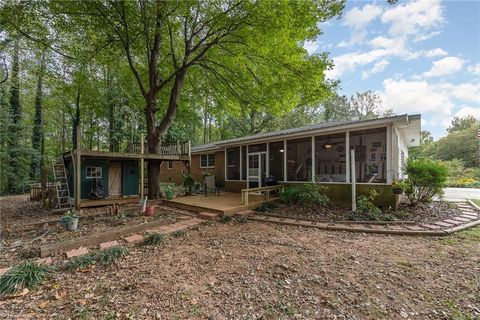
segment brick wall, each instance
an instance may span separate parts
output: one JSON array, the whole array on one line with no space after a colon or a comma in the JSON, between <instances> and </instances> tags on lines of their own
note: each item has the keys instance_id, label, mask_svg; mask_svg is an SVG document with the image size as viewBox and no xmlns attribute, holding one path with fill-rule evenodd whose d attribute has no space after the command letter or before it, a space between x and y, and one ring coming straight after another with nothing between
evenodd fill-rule
<instances>
[{"instance_id":1,"label":"brick wall","mask_svg":"<svg viewBox=\"0 0 480 320\"><path fill-rule=\"evenodd\" d=\"M200 168L200 155L192 155L191 160L191 172L194 177L196 181L202 182L205 173L212 174L216 176L217 181L224 182L224 150L215 152L215 168ZM162 162L160 177L161 182L173 182L178 185L183 183L183 174L187 172L187 169L183 162L179 161L173 161L173 168L169 171L167 161Z\"/></svg>"}]
</instances>

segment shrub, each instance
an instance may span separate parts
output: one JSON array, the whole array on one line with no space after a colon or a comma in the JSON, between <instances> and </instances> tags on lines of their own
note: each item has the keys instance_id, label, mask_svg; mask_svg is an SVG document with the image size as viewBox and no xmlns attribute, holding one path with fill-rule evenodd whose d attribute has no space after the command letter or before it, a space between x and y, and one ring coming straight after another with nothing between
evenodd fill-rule
<instances>
[{"instance_id":1,"label":"shrub","mask_svg":"<svg viewBox=\"0 0 480 320\"><path fill-rule=\"evenodd\" d=\"M287 204L288 205L293 205L299 202L300 200L300 195L301 191L300 191L299 187L293 186L289 186L284 188L284 190L280 192L279 196L279 200L283 203Z\"/></svg>"},{"instance_id":2,"label":"shrub","mask_svg":"<svg viewBox=\"0 0 480 320\"><path fill-rule=\"evenodd\" d=\"M222 223L227 223L231 221L232 220L232 216L228 215L224 215L226 214L222 215L221 220Z\"/></svg>"},{"instance_id":3,"label":"shrub","mask_svg":"<svg viewBox=\"0 0 480 320\"><path fill-rule=\"evenodd\" d=\"M306 183L302 185L298 186L290 186L285 188L279 195L280 201L288 205L301 204L305 206L310 206L314 205L319 206L327 206L330 202L329 198L324 194L326 187L323 186L316 182L312 183Z\"/></svg>"},{"instance_id":4,"label":"shrub","mask_svg":"<svg viewBox=\"0 0 480 320\"><path fill-rule=\"evenodd\" d=\"M0 278L0 295L12 294L23 288L31 289L41 284L45 280L49 278L53 272L54 268L45 264L37 264L32 261L27 261L16 265Z\"/></svg>"},{"instance_id":5,"label":"shrub","mask_svg":"<svg viewBox=\"0 0 480 320\"><path fill-rule=\"evenodd\" d=\"M441 196L443 193L442 189L445 187L447 178L447 169L445 165L439 161L437 161L426 159L419 159L417 160L412 160L408 161L405 168L405 172L408 178L400 182L405 194L407 197L411 205L414 206L420 203L429 203L435 195Z\"/></svg>"},{"instance_id":6,"label":"shrub","mask_svg":"<svg viewBox=\"0 0 480 320\"><path fill-rule=\"evenodd\" d=\"M100 251L96 257L96 261L100 264L105 266L110 264L116 260L117 260L123 257L128 253L128 249L125 247L119 246L115 246L117 247L112 247L102 251Z\"/></svg>"},{"instance_id":7,"label":"shrub","mask_svg":"<svg viewBox=\"0 0 480 320\"><path fill-rule=\"evenodd\" d=\"M160 233L155 233L149 233L146 237L143 242L143 245L146 245L153 246L161 244L164 240L164 235Z\"/></svg>"},{"instance_id":8,"label":"shrub","mask_svg":"<svg viewBox=\"0 0 480 320\"><path fill-rule=\"evenodd\" d=\"M256 212L266 212L271 210L275 208L276 206L276 205L270 202L265 202L263 203L262 203L257 207L255 209Z\"/></svg>"},{"instance_id":9,"label":"shrub","mask_svg":"<svg viewBox=\"0 0 480 320\"><path fill-rule=\"evenodd\" d=\"M371 189L368 196L360 195L357 200L357 211L350 214L349 219L352 220L368 220L373 221L379 219L381 212L381 210L372 203L379 194L375 189Z\"/></svg>"},{"instance_id":10,"label":"shrub","mask_svg":"<svg viewBox=\"0 0 480 320\"><path fill-rule=\"evenodd\" d=\"M174 232L171 235L176 238L181 237L185 237L187 234L187 232L183 230L178 230Z\"/></svg>"}]
</instances>

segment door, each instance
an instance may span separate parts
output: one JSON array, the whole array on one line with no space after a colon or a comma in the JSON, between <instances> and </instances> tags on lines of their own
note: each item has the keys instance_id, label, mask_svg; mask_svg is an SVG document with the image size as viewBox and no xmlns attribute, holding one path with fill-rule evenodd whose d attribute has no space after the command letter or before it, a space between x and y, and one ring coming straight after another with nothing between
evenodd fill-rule
<instances>
[{"instance_id":1,"label":"door","mask_svg":"<svg viewBox=\"0 0 480 320\"><path fill-rule=\"evenodd\" d=\"M122 196L121 187L122 167L120 163L111 163L109 167L109 173L108 178L109 176L108 192L110 196Z\"/></svg>"},{"instance_id":2,"label":"door","mask_svg":"<svg viewBox=\"0 0 480 320\"><path fill-rule=\"evenodd\" d=\"M251 188L259 187L263 186L264 181L266 172L266 153L253 153L248 155L248 187Z\"/></svg>"}]
</instances>

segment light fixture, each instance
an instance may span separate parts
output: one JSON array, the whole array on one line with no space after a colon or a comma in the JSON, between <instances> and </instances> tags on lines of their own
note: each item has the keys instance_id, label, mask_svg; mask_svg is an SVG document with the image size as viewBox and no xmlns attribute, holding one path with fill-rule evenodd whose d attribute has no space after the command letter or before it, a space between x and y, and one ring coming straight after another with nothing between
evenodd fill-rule
<instances>
[{"instance_id":1,"label":"light fixture","mask_svg":"<svg viewBox=\"0 0 480 320\"><path fill-rule=\"evenodd\" d=\"M282 153L284 152L284 149L280 149L279 152Z\"/></svg>"},{"instance_id":2,"label":"light fixture","mask_svg":"<svg viewBox=\"0 0 480 320\"><path fill-rule=\"evenodd\" d=\"M324 146L325 149L330 149L332 146L332 144L330 140L327 140L327 141Z\"/></svg>"}]
</instances>

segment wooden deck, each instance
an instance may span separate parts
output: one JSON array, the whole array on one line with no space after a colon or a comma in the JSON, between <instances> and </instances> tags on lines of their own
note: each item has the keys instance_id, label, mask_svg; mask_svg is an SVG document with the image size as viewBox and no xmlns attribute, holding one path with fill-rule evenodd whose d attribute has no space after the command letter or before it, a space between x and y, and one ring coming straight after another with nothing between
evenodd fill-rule
<instances>
[{"instance_id":1,"label":"wooden deck","mask_svg":"<svg viewBox=\"0 0 480 320\"><path fill-rule=\"evenodd\" d=\"M224 214L231 214L249 209L254 209L262 203L277 199L273 197L266 199L263 195L249 194L249 202L248 206L242 204L241 194L239 193L222 192L219 197L213 193L207 197L202 194L189 196L177 197L172 200L164 200L164 203L179 208L199 212L216 212Z\"/></svg>"},{"instance_id":2,"label":"wooden deck","mask_svg":"<svg viewBox=\"0 0 480 320\"><path fill-rule=\"evenodd\" d=\"M114 198L104 199L92 200L82 199L80 202L80 208L91 207L104 206L116 204L137 203L139 202L140 198L139 196L130 196L126 197Z\"/></svg>"}]
</instances>

